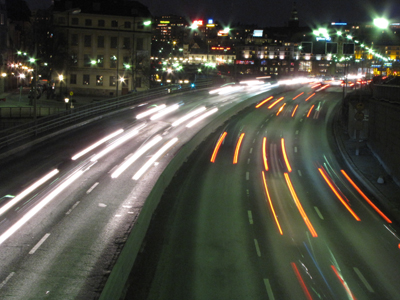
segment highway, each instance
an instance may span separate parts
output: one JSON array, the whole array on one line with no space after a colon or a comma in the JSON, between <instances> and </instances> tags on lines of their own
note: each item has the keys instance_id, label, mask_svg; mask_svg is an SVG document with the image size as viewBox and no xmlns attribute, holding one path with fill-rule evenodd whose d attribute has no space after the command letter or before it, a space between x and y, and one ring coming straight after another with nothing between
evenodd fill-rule
<instances>
[{"instance_id":1,"label":"highway","mask_svg":"<svg viewBox=\"0 0 400 300\"><path fill-rule=\"evenodd\" d=\"M97 299L129 233L139 215L145 199L165 167L182 145L211 120L242 101L261 101L267 90L242 88L211 95L207 90L169 96L128 108L101 120L79 127L18 153L0 164L0 299ZM156 117L156 111L144 117L151 109L166 114ZM196 124L187 126L200 116L205 117ZM88 147L93 147L85 153L80 153ZM176 124L179 119L182 123Z\"/></svg>"},{"instance_id":2,"label":"highway","mask_svg":"<svg viewBox=\"0 0 400 300\"><path fill-rule=\"evenodd\" d=\"M198 147L175 177L160 202L139 257L132 271L126 299L310 299L399 299L400 258L398 225L373 199L347 168L333 138L332 123L339 110L342 95L338 87L315 92L318 87L305 86L300 89L276 95L270 100L266 92L264 104L243 111L228 121Z\"/></svg>"}]
</instances>

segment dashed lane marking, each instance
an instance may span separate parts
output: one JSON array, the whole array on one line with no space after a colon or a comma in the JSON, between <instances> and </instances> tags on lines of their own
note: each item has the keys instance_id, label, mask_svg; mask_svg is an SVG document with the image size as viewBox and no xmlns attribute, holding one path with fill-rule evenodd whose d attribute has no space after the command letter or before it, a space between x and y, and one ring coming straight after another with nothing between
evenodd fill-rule
<instances>
[{"instance_id":1,"label":"dashed lane marking","mask_svg":"<svg viewBox=\"0 0 400 300\"><path fill-rule=\"evenodd\" d=\"M89 194L99 183L100 182L96 182L96 183L92 185L92 187L88 190L87 190L86 194Z\"/></svg>"},{"instance_id":2,"label":"dashed lane marking","mask_svg":"<svg viewBox=\"0 0 400 300\"><path fill-rule=\"evenodd\" d=\"M251 210L248 210L248 216L250 225L251 224L253 224L253 219Z\"/></svg>"},{"instance_id":3,"label":"dashed lane marking","mask_svg":"<svg viewBox=\"0 0 400 300\"><path fill-rule=\"evenodd\" d=\"M270 300L275 300L272 290L271 286L269 282L269 279L265 278L264 277L264 282L267 292L269 299Z\"/></svg>"},{"instance_id":4,"label":"dashed lane marking","mask_svg":"<svg viewBox=\"0 0 400 300\"><path fill-rule=\"evenodd\" d=\"M0 289L2 289L6 284L15 274L15 272L11 272L6 278L0 285Z\"/></svg>"},{"instance_id":5,"label":"dashed lane marking","mask_svg":"<svg viewBox=\"0 0 400 300\"><path fill-rule=\"evenodd\" d=\"M29 254L34 254L39 247L45 242L48 237L49 237L50 233L46 233L38 243L30 250Z\"/></svg>"},{"instance_id":6,"label":"dashed lane marking","mask_svg":"<svg viewBox=\"0 0 400 300\"><path fill-rule=\"evenodd\" d=\"M300 170L297 170L300 177L301 175L302 177L302 174Z\"/></svg>"},{"instance_id":7,"label":"dashed lane marking","mask_svg":"<svg viewBox=\"0 0 400 300\"><path fill-rule=\"evenodd\" d=\"M249 172L246 172L246 180L249 180Z\"/></svg>"},{"instance_id":8,"label":"dashed lane marking","mask_svg":"<svg viewBox=\"0 0 400 300\"><path fill-rule=\"evenodd\" d=\"M258 256L261 257L261 253L257 239L254 239L255 246L256 250Z\"/></svg>"},{"instance_id":9,"label":"dashed lane marking","mask_svg":"<svg viewBox=\"0 0 400 300\"><path fill-rule=\"evenodd\" d=\"M81 201L77 201L71 208L72 209L69 209L66 213L66 215L69 215L72 211L72 210L76 208L76 207L80 202Z\"/></svg>"},{"instance_id":10,"label":"dashed lane marking","mask_svg":"<svg viewBox=\"0 0 400 300\"><path fill-rule=\"evenodd\" d=\"M319 217L323 220L324 220L324 218L320 211L319 211L318 207L314 206L315 209Z\"/></svg>"},{"instance_id":11,"label":"dashed lane marking","mask_svg":"<svg viewBox=\"0 0 400 300\"><path fill-rule=\"evenodd\" d=\"M358 268L354 267L353 268L354 270L360 279L366 287L367 288L369 292L374 293L374 290L373 289L361 272Z\"/></svg>"}]
</instances>

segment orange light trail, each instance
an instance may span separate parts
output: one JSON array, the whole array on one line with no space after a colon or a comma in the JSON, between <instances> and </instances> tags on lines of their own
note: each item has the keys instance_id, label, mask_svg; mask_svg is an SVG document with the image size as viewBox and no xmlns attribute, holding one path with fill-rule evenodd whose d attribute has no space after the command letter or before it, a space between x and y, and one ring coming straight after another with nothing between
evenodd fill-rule
<instances>
[{"instance_id":1,"label":"orange light trail","mask_svg":"<svg viewBox=\"0 0 400 300\"><path fill-rule=\"evenodd\" d=\"M291 265L296 276L302 288L304 293L308 300L312 300L312 297L306 286L296 265L294 262L291 262Z\"/></svg>"},{"instance_id":2,"label":"orange light trail","mask_svg":"<svg viewBox=\"0 0 400 300\"><path fill-rule=\"evenodd\" d=\"M279 231L281 235L283 235L283 231L282 230L276 214L270 197L267 185L264 171L262 171L262 174L265 191L269 202L270 207L274 217L276 223Z\"/></svg>"},{"instance_id":3,"label":"orange light trail","mask_svg":"<svg viewBox=\"0 0 400 300\"><path fill-rule=\"evenodd\" d=\"M293 171L292 170L289 162L287 156L285 146L284 138L281 138L281 143L282 151L284 158L288 171L289 172Z\"/></svg>"},{"instance_id":4,"label":"orange light trail","mask_svg":"<svg viewBox=\"0 0 400 300\"><path fill-rule=\"evenodd\" d=\"M317 93L313 93L313 94L309 96L309 97L304 100L307 101Z\"/></svg>"},{"instance_id":5,"label":"orange light trail","mask_svg":"<svg viewBox=\"0 0 400 300\"><path fill-rule=\"evenodd\" d=\"M276 115L277 116L280 114L286 104L285 102L279 109Z\"/></svg>"},{"instance_id":6,"label":"orange light trail","mask_svg":"<svg viewBox=\"0 0 400 300\"><path fill-rule=\"evenodd\" d=\"M384 213L380 211L368 197L364 194L352 180L347 174L344 170L341 170L342 173L351 184L366 201L385 219L388 223L392 223L392 222Z\"/></svg>"},{"instance_id":7,"label":"orange light trail","mask_svg":"<svg viewBox=\"0 0 400 300\"><path fill-rule=\"evenodd\" d=\"M347 293L351 298L351 299L356 300L355 296L352 293L347 284L343 279L341 275L340 275L335 267L336 266L331 265L331 267L333 270L335 274L338 278L340 282L341 282Z\"/></svg>"},{"instance_id":8,"label":"orange light trail","mask_svg":"<svg viewBox=\"0 0 400 300\"><path fill-rule=\"evenodd\" d=\"M289 189L297 207L305 223L310 231L310 232L313 237L317 237L318 236L316 232L304 210L301 204L293 187L290 179L288 173L284 173L285 178Z\"/></svg>"},{"instance_id":9,"label":"orange light trail","mask_svg":"<svg viewBox=\"0 0 400 300\"><path fill-rule=\"evenodd\" d=\"M257 105L256 104L255 108L258 108L273 98L273 96L271 96L261 102Z\"/></svg>"},{"instance_id":10,"label":"orange light trail","mask_svg":"<svg viewBox=\"0 0 400 300\"><path fill-rule=\"evenodd\" d=\"M320 168L318 168L319 171L324 179L327 183L331 189L342 203L346 208L353 216L357 221L361 221L360 219L355 213L349 206L346 202L340 195L328 178L324 171Z\"/></svg>"},{"instance_id":11,"label":"orange light trail","mask_svg":"<svg viewBox=\"0 0 400 300\"><path fill-rule=\"evenodd\" d=\"M224 132L221 136L216 145L211 158L211 162L213 162L214 163L219 149L224 139L227 134L227 132Z\"/></svg>"},{"instance_id":12,"label":"orange light trail","mask_svg":"<svg viewBox=\"0 0 400 300\"><path fill-rule=\"evenodd\" d=\"M266 147L267 139L265 136L263 139L262 153L263 151L263 158L265 170L268 171L269 169L267 159Z\"/></svg>"},{"instance_id":13,"label":"orange light trail","mask_svg":"<svg viewBox=\"0 0 400 300\"><path fill-rule=\"evenodd\" d=\"M313 104L309 110L309 111L307 115L307 119L311 113L311 112L314 107L314 106Z\"/></svg>"},{"instance_id":14,"label":"orange light trail","mask_svg":"<svg viewBox=\"0 0 400 300\"><path fill-rule=\"evenodd\" d=\"M293 117L298 107L298 104L297 104L293 111L291 116Z\"/></svg>"},{"instance_id":15,"label":"orange light trail","mask_svg":"<svg viewBox=\"0 0 400 300\"><path fill-rule=\"evenodd\" d=\"M293 100L297 99L298 97L304 94L304 92L303 92L299 94L292 99Z\"/></svg>"},{"instance_id":16,"label":"orange light trail","mask_svg":"<svg viewBox=\"0 0 400 300\"><path fill-rule=\"evenodd\" d=\"M279 102L283 100L285 98L283 97L280 98L271 104L268 108L269 109L270 109L274 106Z\"/></svg>"},{"instance_id":17,"label":"orange light trail","mask_svg":"<svg viewBox=\"0 0 400 300\"><path fill-rule=\"evenodd\" d=\"M239 153L240 147L245 134L246 133L242 133L239 138L237 143L234 155L233 164L237 164Z\"/></svg>"},{"instance_id":18,"label":"orange light trail","mask_svg":"<svg viewBox=\"0 0 400 300\"><path fill-rule=\"evenodd\" d=\"M321 85L320 83L317 84L311 87L312 88L313 88L317 87Z\"/></svg>"}]
</instances>

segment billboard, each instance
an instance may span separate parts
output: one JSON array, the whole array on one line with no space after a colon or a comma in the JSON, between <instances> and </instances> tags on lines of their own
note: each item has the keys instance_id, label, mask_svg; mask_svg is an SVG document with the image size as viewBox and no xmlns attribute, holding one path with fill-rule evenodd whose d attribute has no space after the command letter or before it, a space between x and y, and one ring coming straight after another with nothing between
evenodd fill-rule
<instances>
[{"instance_id":1,"label":"billboard","mask_svg":"<svg viewBox=\"0 0 400 300\"><path fill-rule=\"evenodd\" d=\"M253 37L263 37L263 30L254 30L253 33Z\"/></svg>"}]
</instances>

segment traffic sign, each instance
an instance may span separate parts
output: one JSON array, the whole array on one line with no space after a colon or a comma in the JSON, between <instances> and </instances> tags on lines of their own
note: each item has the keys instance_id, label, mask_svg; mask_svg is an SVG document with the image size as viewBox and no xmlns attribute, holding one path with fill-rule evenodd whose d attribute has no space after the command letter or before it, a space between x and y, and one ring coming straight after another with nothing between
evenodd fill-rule
<instances>
[{"instance_id":1,"label":"traffic sign","mask_svg":"<svg viewBox=\"0 0 400 300\"><path fill-rule=\"evenodd\" d=\"M359 121L362 121L364 118L364 114L361 112L357 112L355 115L355 119Z\"/></svg>"},{"instance_id":2,"label":"traffic sign","mask_svg":"<svg viewBox=\"0 0 400 300\"><path fill-rule=\"evenodd\" d=\"M360 102L356 104L356 108L358 111L362 111L363 110L365 106L364 107L364 103Z\"/></svg>"},{"instance_id":3,"label":"traffic sign","mask_svg":"<svg viewBox=\"0 0 400 300\"><path fill-rule=\"evenodd\" d=\"M73 96L73 91L70 91L70 96Z\"/></svg>"}]
</instances>

